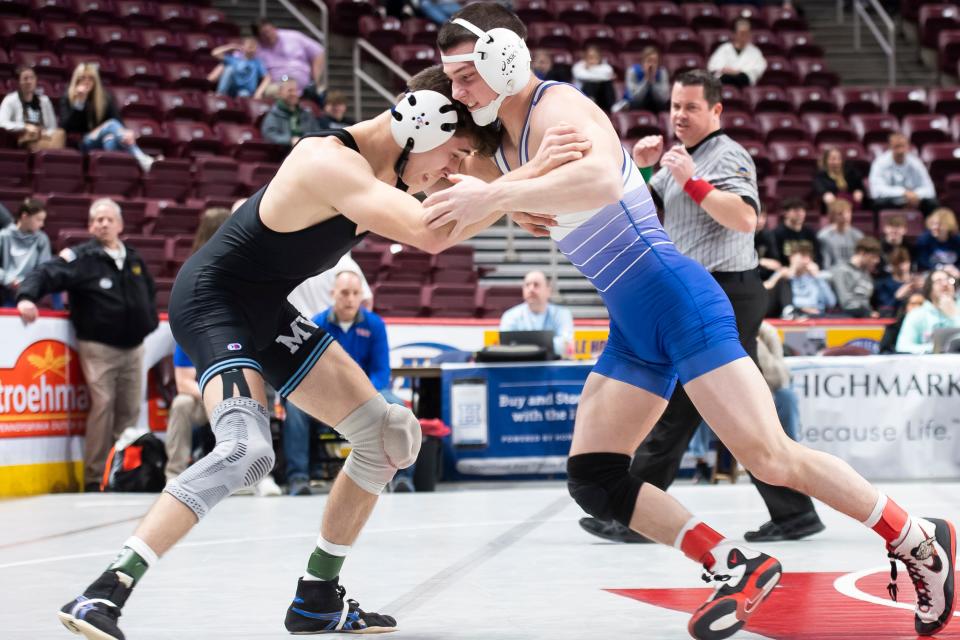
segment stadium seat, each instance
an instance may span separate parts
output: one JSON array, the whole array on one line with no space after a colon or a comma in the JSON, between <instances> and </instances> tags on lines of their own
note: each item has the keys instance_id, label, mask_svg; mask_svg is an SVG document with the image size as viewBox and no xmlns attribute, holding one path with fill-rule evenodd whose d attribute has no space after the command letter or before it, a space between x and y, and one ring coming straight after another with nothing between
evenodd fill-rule
<instances>
[{"instance_id":1,"label":"stadium seat","mask_svg":"<svg viewBox=\"0 0 960 640\"><path fill-rule=\"evenodd\" d=\"M124 123L126 127L134 131L137 137L137 144L146 152L152 155L159 154L170 154L172 147L171 140L164 126L155 120L143 118L125 118Z\"/></svg>"},{"instance_id":2,"label":"stadium seat","mask_svg":"<svg viewBox=\"0 0 960 640\"><path fill-rule=\"evenodd\" d=\"M242 104L247 108L249 122L259 128L264 115L272 108L273 102L265 100L251 98L243 101Z\"/></svg>"},{"instance_id":3,"label":"stadium seat","mask_svg":"<svg viewBox=\"0 0 960 640\"><path fill-rule=\"evenodd\" d=\"M365 15L360 18L359 25L359 37L366 40L379 51L389 51L393 46L408 43L408 39L402 30L402 23L399 19L392 17L381 18L374 15Z\"/></svg>"},{"instance_id":4,"label":"stadium seat","mask_svg":"<svg viewBox=\"0 0 960 640\"><path fill-rule=\"evenodd\" d=\"M424 283L428 280L432 269L432 258L430 254L412 247L405 247L397 253L386 252L382 263L385 279L393 282L402 281L406 282L410 281Z\"/></svg>"},{"instance_id":5,"label":"stadium seat","mask_svg":"<svg viewBox=\"0 0 960 640\"><path fill-rule=\"evenodd\" d=\"M14 50L11 55L12 62L16 65L26 65L33 68L38 79L54 82L61 82L67 79L72 70L68 70L61 58L55 53L51 51L26 51Z\"/></svg>"},{"instance_id":6,"label":"stadium seat","mask_svg":"<svg viewBox=\"0 0 960 640\"><path fill-rule=\"evenodd\" d=\"M45 28L49 41L60 54L75 53L86 53L94 51L94 42L86 27L75 22L50 22L45 24Z\"/></svg>"},{"instance_id":7,"label":"stadium seat","mask_svg":"<svg viewBox=\"0 0 960 640\"><path fill-rule=\"evenodd\" d=\"M849 121L864 147L874 143L881 143L886 144L890 134L900 130L900 126L896 117L889 114L871 113L860 113L849 116Z\"/></svg>"},{"instance_id":8,"label":"stadium seat","mask_svg":"<svg viewBox=\"0 0 960 640\"><path fill-rule=\"evenodd\" d=\"M697 34L692 29L685 27L674 27L670 28L663 28L659 30L665 45L664 53L690 53L704 55L705 51L702 41Z\"/></svg>"},{"instance_id":9,"label":"stadium seat","mask_svg":"<svg viewBox=\"0 0 960 640\"><path fill-rule=\"evenodd\" d=\"M743 113L729 112L725 111L721 113L721 125L726 133L737 142L748 141L762 142L763 137L754 120L753 116Z\"/></svg>"},{"instance_id":10,"label":"stadium seat","mask_svg":"<svg viewBox=\"0 0 960 640\"><path fill-rule=\"evenodd\" d=\"M406 18L402 23L402 31L406 36L409 44L421 44L431 46L436 46L438 25L430 21L419 18Z\"/></svg>"},{"instance_id":11,"label":"stadium seat","mask_svg":"<svg viewBox=\"0 0 960 640\"><path fill-rule=\"evenodd\" d=\"M108 24L116 20L116 13L112 4L111 0L74 0L73 6L78 19L87 25L102 24Z\"/></svg>"},{"instance_id":12,"label":"stadium seat","mask_svg":"<svg viewBox=\"0 0 960 640\"><path fill-rule=\"evenodd\" d=\"M33 195L32 189L26 187L20 188L3 186L2 180L0 180L0 203L12 212L16 211L20 204L24 199ZM0 159L1 164L3 159ZM45 224L49 224L49 221Z\"/></svg>"},{"instance_id":13,"label":"stadium seat","mask_svg":"<svg viewBox=\"0 0 960 640\"><path fill-rule=\"evenodd\" d=\"M163 27L172 31L194 31L201 28L196 19L195 12L189 3L178 2L161 4L157 5L157 20Z\"/></svg>"},{"instance_id":14,"label":"stadium seat","mask_svg":"<svg viewBox=\"0 0 960 640\"><path fill-rule=\"evenodd\" d=\"M839 114L808 113L801 117L816 146L823 143L856 142L860 140L845 118Z\"/></svg>"},{"instance_id":15,"label":"stadium seat","mask_svg":"<svg viewBox=\"0 0 960 640\"><path fill-rule=\"evenodd\" d=\"M758 47L763 55L767 58L775 56L778 57L784 57L785 51L782 42L779 36L773 32L767 29L758 29L753 31L753 44Z\"/></svg>"},{"instance_id":16,"label":"stadium seat","mask_svg":"<svg viewBox=\"0 0 960 640\"><path fill-rule=\"evenodd\" d=\"M789 87L786 90L794 109L798 114L803 115L809 113L835 113L839 110L830 92L820 87Z\"/></svg>"},{"instance_id":17,"label":"stadium seat","mask_svg":"<svg viewBox=\"0 0 960 640\"><path fill-rule=\"evenodd\" d=\"M60 192L71 193L83 191L84 181L83 156L77 151L69 149L43 150L33 153L33 188L35 192Z\"/></svg>"},{"instance_id":18,"label":"stadium seat","mask_svg":"<svg viewBox=\"0 0 960 640\"><path fill-rule=\"evenodd\" d=\"M421 285L415 283L377 282L372 288L375 309L380 315L388 316L415 317L421 315L423 311L423 300L424 292Z\"/></svg>"},{"instance_id":19,"label":"stadium seat","mask_svg":"<svg viewBox=\"0 0 960 640\"><path fill-rule=\"evenodd\" d=\"M641 111L621 111L611 115L614 127L621 138L632 138L637 139L649 135L658 135L662 134L657 115L646 111Z\"/></svg>"},{"instance_id":20,"label":"stadium seat","mask_svg":"<svg viewBox=\"0 0 960 640\"><path fill-rule=\"evenodd\" d=\"M794 31L805 31L808 27L806 22L797 12L793 7L775 6L767 6L762 8L764 20L769 28L777 32Z\"/></svg>"},{"instance_id":21,"label":"stadium seat","mask_svg":"<svg viewBox=\"0 0 960 640\"><path fill-rule=\"evenodd\" d=\"M742 92L749 106L749 111L756 113L784 113L793 111L793 105L788 99L786 91L782 87L776 86L755 86L744 88Z\"/></svg>"},{"instance_id":22,"label":"stadium seat","mask_svg":"<svg viewBox=\"0 0 960 640\"><path fill-rule=\"evenodd\" d=\"M124 231L127 233L134 233L138 234L143 233L148 220L147 215L147 201L140 199L129 199L117 200L121 208L124 224Z\"/></svg>"},{"instance_id":23,"label":"stadium seat","mask_svg":"<svg viewBox=\"0 0 960 640\"><path fill-rule=\"evenodd\" d=\"M163 82L164 78L164 70L154 62L141 58L135 59L121 59L116 61L118 77L120 82L141 87L154 88L159 88Z\"/></svg>"},{"instance_id":24,"label":"stadium seat","mask_svg":"<svg viewBox=\"0 0 960 640\"><path fill-rule=\"evenodd\" d=\"M953 75L957 75L957 66L960 59L960 27L953 29L944 30L939 33L937 41L939 70L942 74Z\"/></svg>"},{"instance_id":25,"label":"stadium seat","mask_svg":"<svg viewBox=\"0 0 960 640\"><path fill-rule=\"evenodd\" d=\"M621 51L629 51L640 52L648 46L660 47L660 41L657 31L651 27L643 25L635 26L621 26L616 28L616 34L620 47Z\"/></svg>"},{"instance_id":26,"label":"stadium seat","mask_svg":"<svg viewBox=\"0 0 960 640\"><path fill-rule=\"evenodd\" d=\"M697 31L703 43L707 55L711 55L717 47L724 43L731 41L732 37L732 32L728 29L704 29Z\"/></svg>"},{"instance_id":27,"label":"stadium seat","mask_svg":"<svg viewBox=\"0 0 960 640\"><path fill-rule=\"evenodd\" d=\"M122 237L123 242L130 245L136 249L146 264L152 276L156 277L165 275L166 255L166 238L142 234L137 234L125 233Z\"/></svg>"},{"instance_id":28,"label":"stadium seat","mask_svg":"<svg viewBox=\"0 0 960 640\"><path fill-rule=\"evenodd\" d=\"M931 143L938 143L951 142L953 138L950 126L950 120L945 116L938 114L922 114L920 115L908 115L903 118L901 130L903 134L907 136L912 145L920 149L925 145Z\"/></svg>"},{"instance_id":29,"label":"stadium seat","mask_svg":"<svg viewBox=\"0 0 960 640\"><path fill-rule=\"evenodd\" d=\"M766 85L776 85L784 87L794 86L799 84L798 75L792 63L785 58L777 56L769 56L767 59L767 66L766 70L759 80L757 84Z\"/></svg>"},{"instance_id":30,"label":"stadium seat","mask_svg":"<svg viewBox=\"0 0 960 640\"><path fill-rule=\"evenodd\" d=\"M202 198L213 196L227 198L233 198L236 194L240 184L239 177L239 169L236 159L224 157L200 157L195 160L194 191L195 197Z\"/></svg>"},{"instance_id":31,"label":"stadium seat","mask_svg":"<svg viewBox=\"0 0 960 640\"><path fill-rule=\"evenodd\" d=\"M663 66L668 70L670 77L674 77L678 74L688 70L705 68L705 61L703 56L695 54L663 54L661 57Z\"/></svg>"},{"instance_id":32,"label":"stadium seat","mask_svg":"<svg viewBox=\"0 0 960 640\"><path fill-rule=\"evenodd\" d=\"M69 0L33 0L31 15L36 19L44 22L53 21L71 21L77 18L73 3Z\"/></svg>"},{"instance_id":33,"label":"stadium seat","mask_svg":"<svg viewBox=\"0 0 960 640\"><path fill-rule=\"evenodd\" d=\"M828 88L832 88L838 85L840 80L838 74L828 69L821 58L796 58L794 61L795 68L800 79L803 85Z\"/></svg>"},{"instance_id":34,"label":"stadium seat","mask_svg":"<svg viewBox=\"0 0 960 640\"><path fill-rule=\"evenodd\" d=\"M594 10L591 2L584 0L553 0L551 3L557 21L572 25L583 24L595 24L600 22L600 17Z\"/></svg>"},{"instance_id":35,"label":"stadium seat","mask_svg":"<svg viewBox=\"0 0 960 640\"><path fill-rule=\"evenodd\" d=\"M157 24L157 18L154 3L143 0L115 0L114 5L116 9L116 14L120 21L129 27L150 28Z\"/></svg>"},{"instance_id":36,"label":"stadium seat","mask_svg":"<svg viewBox=\"0 0 960 640\"><path fill-rule=\"evenodd\" d=\"M47 197L46 202L50 219L55 219L64 223L62 228L73 227L86 227L89 219L89 208L96 196L77 194L52 193Z\"/></svg>"},{"instance_id":37,"label":"stadium seat","mask_svg":"<svg viewBox=\"0 0 960 640\"><path fill-rule=\"evenodd\" d=\"M329 26L332 31L354 37L358 35L358 28L359 18L364 15L374 15L377 11L378 3L367 0L327 0L326 4L330 11Z\"/></svg>"},{"instance_id":38,"label":"stadium seat","mask_svg":"<svg viewBox=\"0 0 960 640\"><path fill-rule=\"evenodd\" d=\"M925 232L924 217L921 212L917 210L899 209L888 209L879 211L879 222L882 227L890 217L899 216L905 217L907 221L907 225L906 238L913 241Z\"/></svg>"},{"instance_id":39,"label":"stadium seat","mask_svg":"<svg viewBox=\"0 0 960 640\"><path fill-rule=\"evenodd\" d=\"M757 175L757 180L761 181L773 172L773 166L767 154L765 145L761 142L746 140L739 143L749 152L755 164Z\"/></svg>"},{"instance_id":40,"label":"stadium seat","mask_svg":"<svg viewBox=\"0 0 960 640\"><path fill-rule=\"evenodd\" d=\"M172 144L176 146L181 157L200 155L220 155L223 146L220 140L215 136L210 128L205 122L171 121L167 125Z\"/></svg>"},{"instance_id":41,"label":"stadium seat","mask_svg":"<svg viewBox=\"0 0 960 640\"><path fill-rule=\"evenodd\" d=\"M211 125L223 122L233 122L243 124L249 123L247 110L240 99L230 97L213 93L205 93L201 99L205 117Z\"/></svg>"},{"instance_id":42,"label":"stadium seat","mask_svg":"<svg viewBox=\"0 0 960 640\"><path fill-rule=\"evenodd\" d=\"M854 114L881 113L881 98L878 90L872 87L852 86L834 87L833 92L835 101L843 115L849 117Z\"/></svg>"},{"instance_id":43,"label":"stadium seat","mask_svg":"<svg viewBox=\"0 0 960 640\"><path fill-rule=\"evenodd\" d=\"M228 19L224 13L218 9L206 7L197 7L195 10L195 20L199 27L199 31L218 37L231 38L241 35L239 27Z\"/></svg>"},{"instance_id":44,"label":"stadium seat","mask_svg":"<svg viewBox=\"0 0 960 640\"><path fill-rule=\"evenodd\" d=\"M191 186L191 165L190 160L165 158L154 162L150 170L143 178L143 196L150 198L182 201L189 193Z\"/></svg>"},{"instance_id":45,"label":"stadium seat","mask_svg":"<svg viewBox=\"0 0 960 640\"><path fill-rule=\"evenodd\" d=\"M365 242L351 250L351 256L354 260L361 268L370 285L378 281L384 252L384 248L379 245L371 247Z\"/></svg>"},{"instance_id":46,"label":"stadium seat","mask_svg":"<svg viewBox=\"0 0 960 640\"><path fill-rule=\"evenodd\" d=\"M129 197L135 195L139 188L141 173L140 165L132 155L124 152L93 151L88 154L88 166L87 175L92 193L103 194L114 194Z\"/></svg>"},{"instance_id":47,"label":"stadium seat","mask_svg":"<svg viewBox=\"0 0 960 640\"><path fill-rule=\"evenodd\" d=\"M158 107L158 98L153 90L137 87L125 87L115 86L110 89L123 118L141 118L158 119L162 112Z\"/></svg>"},{"instance_id":48,"label":"stadium seat","mask_svg":"<svg viewBox=\"0 0 960 640\"><path fill-rule=\"evenodd\" d=\"M167 239L165 256L167 268L167 272L175 274L187 259L192 255L192 251L194 239L193 235L184 234L180 234Z\"/></svg>"},{"instance_id":49,"label":"stadium seat","mask_svg":"<svg viewBox=\"0 0 960 640\"><path fill-rule=\"evenodd\" d=\"M459 244L451 247L438 254L433 255L431 262L431 266L435 273L439 271L448 270L464 270L475 271L475 251L473 246L466 244Z\"/></svg>"},{"instance_id":50,"label":"stadium seat","mask_svg":"<svg viewBox=\"0 0 960 640\"><path fill-rule=\"evenodd\" d=\"M282 160L288 149L282 145L279 145L263 140L259 130L251 125L235 123L220 123L215 126L214 130L222 142L226 153L241 162L278 162Z\"/></svg>"},{"instance_id":51,"label":"stadium seat","mask_svg":"<svg viewBox=\"0 0 960 640\"><path fill-rule=\"evenodd\" d=\"M5 19L11 17L21 17L29 15L32 8L30 0L3 0L0 4L0 19Z\"/></svg>"},{"instance_id":52,"label":"stadium seat","mask_svg":"<svg viewBox=\"0 0 960 640\"><path fill-rule=\"evenodd\" d=\"M206 115L203 104L198 96L194 93L171 89L155 91L158 102L158 106L162 119L167 121L176 120L188 120L192 121L205 119Z\"/></svg>"},{"instance_id":53,"label":"stadium seat","mask_svg":"<svg viewBox=\"0 0 960 640\"><path fill-rule=\"evenodd\" d=\"M742 18L749 20L753 29L766 29L768 25L765 19L757 6L750 4L724 4L720 5L721 12L729 28L733 28L735 21Z\"/></svg>"},{"instance_id":54,"label":"stadium seat","mask_svg":"<svg viewBox=\"0 0 960 640\"><path fill-rule=\"evenodd\" d=\"M9 149L0 149L0 187L7 189L13 187L26 187L30 186L30 177L32 160L31 155L28 151Z\"/></svg>"},{"instance_id":55,"label":"stadium seat","mask_svg":"<svg viewBox=\"0 0 960 640\"><path fill-rule=\"evenodd\" d=\"M435 284L445 284L468 285L475 289L478 281L478 276L477 272L474 268L466 269L450 269L435 270L432 275L432 282Z\"/></svg>"},{"instance_id":56,"label":"stadium seat","mask_svg":"<svg viewBox=\"0 0 960 640\"><path fill-rule=\"evenodd\" d=\"M528 25L539 22L548 22L555 21L556 17L553 11L549 0L515 0L512 4L514 11L523 22Z\"/></svg>"},{"instance_id":57,"label":"stadium seat","mask_svg":"<svg viewBox=\"0 0 960 640\"><path fill-rule=\"evenodd\" d=\"M409 74L413 75L422 70L437 63L439 60L436 48L426 45L396 45L390 51L390 56L392 60Z\"/></svg>"},{"instance_id":58,"label":"stadium seat","mask_svg":"<svg viewBox=\"0 0 960 640\"><path fill-rule=\"evenodd\" d=\"M508 309L523 302L520 285L510 286L494 285L496 286L482 287L478 290L478 300L481 317L486 318L498 318Z\"/></svg>"},{"instance_id":59,"label":"stadium seat","mask_svg":"<svg viewBox=\"0 0 960 640\"><path fill-rule=\"evenodd\" d=\"M7 53L5 49L0 48L0 77L7 78L11 81L16 81L13 77L13 73L15 65L11 62L9 54ZM15 88L11 86L11 90L15 90Z\"/></svg>"},{"instance_id":60,"label":"stadium seat","mask_svg":"<svg viewBox=\"0 0 960 640\"><path fill-rule=\"evenodd\" d=\"M639 13L644 23L657 29L688 26L676 3L662 0L649 0L638 4Z\"/></svg>"},{"instance_id":61,"label":"stadium seat","mask_svg":"<svg viewBox=\"0 0 960 640\"><path fill-rule=\"evenodd\" d=\"M104 55L119 57L129 57L143 55L139 39L126 27L114 25L100 25L92 28L92 36L98 51Z\"/></svg>"},{"instance_id":62,"label":"stadium seat","mask_svg":"<svg viewBox=\"0 0 960 640\"><path fill-rule=\"evenodd\" d=\"M426 307L432 316L462 318L472 318L477 315L476 286L472 284L439 283L431 285L426 288Z\"/></svg>"},{"instance_id":63,"label":"stadium seat","mask_svg":"<svg viewBox=\"0 0 960 640\"><path fill-rule=\"evenodd\" d=\"M86 230L86 223L80 227L69 229L60 229L55 241L54 250L61 250L65 248L72 247L87 242L93 238L92 234ZM45 230L51 226L45 225Z\"/></svg>"},{"instance_id":64,"label":"stadium seat","mask_svg":"<svg viewBox=\"0 0 960 640\"><path fill-rule=\"evenodd\" d=\"M155 291L155 302L158 313L166 311L169 305L170 296L175 279L174 277L154 277ZM169 270L165 272L171 273ZM175 272L171 274L176 275Z\"/></svg>"},{"instance_id":65,"label":"stadium seat","mask_svg":"<svg viewBox=\"0 0 960 640\"><path fill-rule=\"evenodd\" d=\"M817 151L810 142L774 142L768 145L768 152L774 161L780 163L782 176L791 175L805 177L812 177L817 169Z\"/></svg>"},{"instance_id":66,"label":"stadium seat","mask_svg":"<svg viewBox=\"0 0 960 640\"><path fill-rule=\"evenodd\" d=\"M143 29L136 32L144 55L149 59L162 62L179 60L183 52L183 45L176 33L166 29Z\"/></svg>"},{"instance_id":67,"label":"stadium seat","mask_svg":"<svg viewBox=\"0 0 960 640\"><path fill-rule=\"evenodd\" d=\"M216 37L205 33L187 33L181 35L184 59L193 62L194 64L207 65L205 68L212 68L218 61L212 57L211 52L218 44Z\"/></svg>"},{"instance_id":68,"label":"stadium seat","mask_svg":"<svg viewBox=\"0 0 960 640\"><path fill-rule=\"evenodd\" d=\"M269 163L251 162L240 165L239 176L241 183L248 193L252 193L266 184L271 180L278 170L280 165L273 163ZM354 254L358 250L354 249Z\"/></svg>"},{"instance_id":69,"label":"stadium seat","mask_svg":"<svg viewBox=\"0 0 960 640\"><path fill-rule=\"evenodd\" d=\"M38 51L47 48L47 38L44 30L40 28L34 20L26 18L7 18L0 21L0 40L8 49L21 51L28 50Z\"/></svg>"},{"instance_id":70,"label":"stadium seat","mask_svg":"<svg viewBox=\"0 0 960 640\"><path fill-rule=\"evenodd\" d=\"M780 33L780 38L785 52L788 57L792 59L797 57L820 58L824 57L824 49L820 46L814 43L810 33L806 31L795 32L790 32Z\"/></svg>"},{"instance_id":71,"label":"stadium seat","mask_svg":"<svg viewBox=\"0 0 960 640\"><path fill-rule=\"evenodd\" d=\"M602 0L594 3L595 10L600 22L613 27L635 25L640 23L641 19L634 2L630 0Z\"/></svg>"},{"instance_id":72,"label":"stadium seat","mask_svg":"<svg viewBox=\"0 0 960 640\"><path fill-rule=\"evenodd\" d=\"M758 113L753 116L767 144L783 141L803 141L808 139L808 132L796 115L792 113Z\"/></svg>"},{"instance_id":73,"label":"stadium seat","mask_svg":"<svg viewBox=\"0 0 960 640\"><path fill-rule=\"evenodd\" d=\"M724 109L733 112L750 112L751 108L750 103L739 88L733 85L723 84L721 87L721 99Z\"/></svg>"},{"instance_id":74,"label":"stadium seat","mask_svg":"<svg viewBox=\"0 0 960 640\"><path fill-rule=\"evenodd\" d=\"M179 204L164 200L152 201L148 204L148 217L154 221L150 233L159 236L171 236L181 234L190 234L194 233L198 224L201 211L200 207L193 207Z\"/></svg>"},{"instance_id":75,"label":"stadium seat","mask_svg":"<svg viewBox=\"0 0 960 640\"><path fill-rule=\"evenodd\" d=\"M614 27L602 24L575 24L572 30L573 37L577 41L579 49L586 49L587 47L594 46L605 52L611 53L616 51L619 47Z\"/></svg>"},{"instance_id":76,"label":"stadium seat","mask_svg":"<svg viewBox=\"0 0 960 640\"><path fill-rule=\"evenodd\" d=\"M960 29L960 11L955 3L944 4L927 3L920 7L918 16L919 36L920 46L924 48L936 49L938 44L938 36L941 31L949 29Z\"/></svg>"},{"instance_id":77,"label":"stadium seat","mask_svg":"<svg viewBox=\"0 0 960 640\"><path fill-rule=\"evenodd\" d=\"M694 2L692 3L685 3L680 5L681 14L689 27L699 31L705 29L726 29L727 24L720 9L714 3Z\"/></svg>"},{"instance_id":78,"label":"stadium seat","mask_svg":"<svg viewBox=\"0 0 960 640\"><path fill-rule=\"evenodd\" d=\"M570 26L560 22L550 22L546 23L535 23L528 26L528 39L531 47L538 48L557 48L571 50L575 49L578 45L573 36L573 32Z\"/></svg>"},{"instance_id":79,"label":"stadium seat","mask_svg":"<svg viewBox=\"0 0 960 640\"><path fill-rule=\"evenodd\" d=\"M890 87L882 90L882 110L901 119L906 115L917 114L930 114L927 91L921 87Z\"/></svg>"},{"instance_id":80,"label":"stadium seat","mask_svg":"<svg viewBox=\"0 0 960 640\"><path fill-rule=\"evenodd\" d=\"M937 186L938 193L942 192L947 174L960 174L960 145L951 142L949 143L931 143L924 146L921 151L921 158L927 167L932 179Z\"/></svg>"},{"instance_id":81,"label":"stadium seat","mask_svg":"<svg viewBox=\"0 0 960 640\"><path fill-rule=\"evenodd\" d=\"M165 62L163 67L165 87L188 91L209 91L215 89L215 85L207 79L207 74L199 67L190 63L182 62Z\"/></svg>"}]
</instances>

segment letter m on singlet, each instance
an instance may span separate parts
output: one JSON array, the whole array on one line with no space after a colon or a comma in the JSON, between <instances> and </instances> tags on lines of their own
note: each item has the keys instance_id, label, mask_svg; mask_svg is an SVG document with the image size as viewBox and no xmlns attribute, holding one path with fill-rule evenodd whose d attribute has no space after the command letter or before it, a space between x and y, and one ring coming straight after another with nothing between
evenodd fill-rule
<instances>
[{"instance_id":1,"label":"letter m on singlet","mask_svg":"<svg viewBox=\"0 0 960 640\"><path fill-rule=\"evenodd\" d=\"M276 342L285 346L289 349L291 354L295 354L299 349L305 340L310 337L311 332L305 329L304 326L311 328L317 328L317 325L311 321L301 316L290 323L291 335L289 336L281 334L277 336Z\"/></svg>"}]
</instances>

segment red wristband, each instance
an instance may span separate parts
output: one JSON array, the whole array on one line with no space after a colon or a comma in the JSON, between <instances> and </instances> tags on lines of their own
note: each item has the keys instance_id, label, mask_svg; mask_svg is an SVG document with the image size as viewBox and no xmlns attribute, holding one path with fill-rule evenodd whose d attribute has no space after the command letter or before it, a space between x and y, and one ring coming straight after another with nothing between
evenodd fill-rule
<instances>
[{"instance_id":1,"label":"red wristband","mask_svg":"<svg viewBox=\"0 0 960 640\"><path fill-rule=\"evenodd\" d=\"M714 185L703 179L695 177L691 177L685 184L683 188L684 192L688 194L699 206L709 193L715 189Z\"/></svg>"}]
</instances>

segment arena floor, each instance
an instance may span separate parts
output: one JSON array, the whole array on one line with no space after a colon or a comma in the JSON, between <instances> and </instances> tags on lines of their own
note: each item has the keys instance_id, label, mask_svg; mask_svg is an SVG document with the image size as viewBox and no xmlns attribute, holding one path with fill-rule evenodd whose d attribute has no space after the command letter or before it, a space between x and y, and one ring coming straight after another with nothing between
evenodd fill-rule
<instances>
[{"instance_id":1,"label":"arena floor","mask_svg":"<svg viewBox=\"0 0 960 640\"><path fill-rule=\"evenodd\" d=\"M386 494L344 568L342 582L363 607L397 616L401 631L388 637L429 640L685 639L688 614L707 595L698 570L675 550L648 545L618 545L593 539L576 526L581 513L560 483L456 487L432 494ZM261 498L237 496L226 501L179 546L148 573L123 612L122 626L129 640L281 639L288 637L281 622L316 536L324 496ZM153 496L113 495L53 495L0 502L0 639L33 640L74 637L59 624L54 612L104 569ZM806 541L761 545L781 559L787 573L763 610L737 638L805 639L912 639L912 591L902 570L899 584L909 603L892 604L884 592L889 568L882 544L876 536L834 512L820 508L828 530ZM761 501L748 483L735 485L675 487L675 495L722 531L736 536L765 519ZM960 520L960 483L887 484L883 489L920 515L934 514ZM938 638L960 638L958 622Z\"/></svg>"}]
</instances>

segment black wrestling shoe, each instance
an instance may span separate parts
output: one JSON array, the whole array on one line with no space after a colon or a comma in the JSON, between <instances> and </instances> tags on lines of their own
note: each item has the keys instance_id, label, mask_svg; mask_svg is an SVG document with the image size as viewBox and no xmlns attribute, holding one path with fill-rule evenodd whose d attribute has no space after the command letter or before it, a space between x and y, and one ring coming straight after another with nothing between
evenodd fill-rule
<instances>
[{"instance_id":1,"label":"black wrestling shoe","mask_svg":"<svg viewBox=\"0 0 960 640\"><path fill-rule=\"evenodd\" d=\"M90 640L124 640L124 636L117 624L121 609L132 591L133 579L127 575L112 571L105 571L98 579L85 590L83 594L65 605L58 613L59 619L67 629Z\"/></svg>"},{"instance_id":2,"label":"black wrestling shoe","mask_svg":"<svg viewBox=\"0 0 960 640\"><path fill-rule=\"evenodd\" d=\"M917 596L915 611L915 630L920 635L932 635L942 630L953 619L954 601L954 568L956 553L956 534L953 524L945 520L930 518L911 518L908 533L897 547L888 546L888 556L891 560L891 580L888 591L893 600L897 599L897 573L896 560L902 562L906 567Z\"/></svg>"},{"instance_id":3,"label":"black wrestling shoe","mask_svg":"<svg viewBox=\"0 0 960 640\"><path fill-rule=\"evenodd\" d=\"M760 526L758 530L749 531L744 534L744 540L748 542L768 542L788 540L798 540L823 531L825 527L816 512L806 512L795 516L783 519L778 522L769 521Z\"/></svg>"},{"instance_id":4,"label":"black wrestling shoe","mask_svg":"<svg viewBox=\"0 0 960 640\"><path fill-rule=\"evenodd\" d=\"M591 517L584 517L579 520L580 527L592 535L611 541L626 543L652 543L651 540L616 521L606 521Z\"/></svg>"},{"instance_id":5,"label":"black wrestling shoe","mask_svg":"<svg viewBox=\"0 0 960 640\"><path fill-rule=\"evenodd\" d=\"M298 583L296 595L286 614L285 627L292 634L301 635L332 633L373 634L397 631L396 621L393 617L369 612L364 612L355 600L345 598L345 589L339 585L337 577L329 581L306 581L301 578Z\"/></svg>"}]
</instances>

